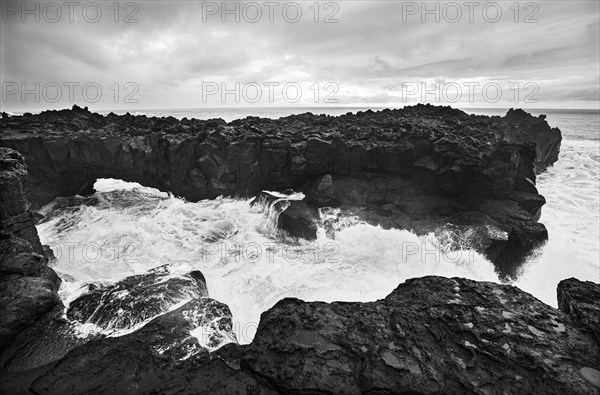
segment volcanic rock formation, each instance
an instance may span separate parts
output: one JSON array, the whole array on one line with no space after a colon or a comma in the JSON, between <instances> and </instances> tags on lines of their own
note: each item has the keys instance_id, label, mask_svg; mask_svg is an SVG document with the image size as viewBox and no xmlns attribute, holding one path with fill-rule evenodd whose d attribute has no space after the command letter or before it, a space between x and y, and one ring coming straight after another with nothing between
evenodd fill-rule
<instances>
[{"instance_id":1,"label":"volcanic rock formation","mask_svg":"<svg viewBox=\"0 0 600 395\"><path fill-rule=\"evenodd\" d=\"M543 117L536 118L520 110L511 111L504 117L475 116L447 107L419 105L398 110L369 111L335 117L324 115L303 114L273 120L251 117L227 123L219 119L207 120L164 118L111 114L103 116L75 106L72 110L48 111L39 114L0 119L0 145L16 149L24 155L30 174L26 185L35 209L59 196L92 193L97 178L117 178L168 191L192 201L226 195L253 196L263 190L306 190L308 200L317 206L337 204L383 226L408 229L420 234L434 232L448 224L485 229L487 244L475 247L495 263L501 276L510 277L516 274L519 263L548 237L545 227L537 222L544 199L535 189L535 170L539 171L557 161L561 131L549 127Z\"/></svg>"},{"instance_id":2,"label":"volcanic rock formation","mask_svg":"<svg viewBox=\"0 0 600 395\"><path fill-rule=\"evenodd\" d=\"M456 278L449 279L431 276L406 281L384 299L368 303L340 303L306 302L296 299L283 299L262 315L256 336L249 346L230 343L211 353L199 352L187 358L173 358L183 355L190 328L185 312L196 307L188 305L155 319L138 331L121 337L97 339L75 348L60 360L19 378L29 380L33 392L41 394L87 393L185 393L218 394L242 393L251 394L289 393L346 394L372 393L451 394L594 394L600 390L597 375L600 369L600 343L571 315L546 305L516 287ZM157 352L167 338L173 352ZM600 285L588 285L599 292ZM576 293L571 303L578 303Z\"/></svg>"},{"instance_id":3,"label":"volcanic rock formation","mask_svg":"<svg viewBox=\"0 0 600 395\"><path fill-rule=\"evenodd\" d=\"M233 318L227 306L207 297L205 278L197 271L174 277L167 267L158 267L147 274L130 277L112 285L93 286L71 305L71 321L63 317L64 307L58 301L56 275L53 282L39 241L21 184L26 172L21 155L10 149L0 148L0 196L2 267L0 306L3 342L0 352L0 392L50 394L81 393L108 394L118 393L273 394L281 393L348 394L366 393L523 394L596 394L600 392L600 339L598 335L600 285L569 278L558 285L559 310L545 304L517 288L507 285L431 276L406 281L384 299L373 302L306 302L291 298L283 299L262 315L254 341L248 346L237 345L232 330ZM326 201L340 188L357 186L343 177L337 187L334 178L323 177L307 184L313 200ZM82 335L74 330L77 321L108 329L105 322L134 331L122 336L109 338L101 334ZM142 312L140 318L150 320L138 329L139 321L118 319L134 312ZM382 210L392 214L395 208L383 205ZM104 309L98 317L94 306ZM179 300L186 302L178 307L172 305Z\"/></svg>"}]
</instances>

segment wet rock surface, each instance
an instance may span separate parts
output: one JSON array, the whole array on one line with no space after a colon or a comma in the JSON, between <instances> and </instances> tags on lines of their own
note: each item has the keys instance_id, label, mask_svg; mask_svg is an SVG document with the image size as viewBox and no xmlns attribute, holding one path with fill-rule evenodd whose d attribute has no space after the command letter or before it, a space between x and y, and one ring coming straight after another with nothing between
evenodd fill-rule
<instances>
[{"instance_id":1,"label":"wet rock surface","mask_svg":"<svg viewBox=\"0 0 600 395\"><path fill-rule=\"evenodd\" d=\"M177 275L170 272L169 266L165 265L153 269L146 273L128 277L114 284L105 285L89 284L87 292L70 303L66 315L71 320L87 324L92 324L104 331L109 332L133 328L147 320L168 311L178 304L190 299L207 297L208 293L205 280L201 272L193 271L185 275Z\"/></svg>"},{"instance_id":2,"label":"wet rock surface","mask_svg":"<svg viewBox=\"0 0 600 395\"><path fill-rule=\"evenodd\" d=\"M304 201L305 196L292 190L286 190L282 192L270 191L263 191L255 196L250 203L251 209L256 212L262 212L267 218L267 225L273 231L274 235L284 238L314 240L317 238L318 226L322 223L319 211L315 206L309 205Z\"/></svg>"},{"instance_id":3,"label":"wet rock surface","mask_svg":"<svg viewBox=\"0 0 600 395\"><path fill-rule=\"evenodd\" d=\"M503 277L515 276L510 265L517 265L548 237L545 227L537 222L544 200L535 189L535 174L556 161L560 146L560 130L550 128L543 117L534 117L520 110L510 110L505 117L474 116L448 107L418 105L398 110L368 111L336 117L306 113L273 120L251 117L227 123L219 119L207 120L164 118L111 114L103 116L75 106L72 110L48 111L36 115L2 118L0 122L0 145L17 149L25 156L30 172L27 187L36 208L58 196L90 193L95 180L102 177L117 178L168 191L192 201L224 195L253 196L263 190L307 189L307 203L316 206L340 204L375 213L375 221L423 233L447 223L495 226L510 235L508 242L495 245L490 257ZM418 214L429 208L428 215L425 219Z\"/></svg>"},{"instance_id":4,"label":"wet rock surface","mask_svg":"<svg viewBox=\"0 0 600 395\"><path fill-rule=\"evenodd\" d=\"M515 287L471 280L430 276L406 281L384 299L368 303L337 303L306 302L291 298L283 299L262 315L256 336L250 346L228 344L211 353L199 352L180 360L173 356L196 344L187 331L191 326L185 317L185 310L206 310L202 302L194 302L155 319L139 331L120 337L94 340L73 349L58 362L42 370L29 384L35 393L209 393L219 394L240 393L252 394L289 393L351 394L366 393L481 394L595 394L600 390L593 382L594 374L600 370L600 345L593 335L568 315L543 303ZM184 339L171 349L176 352L157 352L166 335L171 339ZM225 319L224 327L226 333L230 325Z\"/></svg>"},{"instance_id":5,"label":"wet rock surface","mask_svg":"<svg viewBox=\"0 0 600 395\"><path fill-rule=\"evenodd\" d=\"M151 270L147 273L128 277L114 284L102 286L90 285L91 290L71 302L67 311L61 303L31 326L18 334L9 347L0 356L0 368L11 373L29 370L58 360L74 348L98 338L121 336L131 333L151 346L153 353L160 355L167 353L175 360L185 359L197 353L215 349L229 342L238 342L232 330L232 317L228 306L209 298L204 278L200 272L196 271L181 275L172 274L167 266L162 266ZM7 292L25 292L39 303L44 301L42 296L26 288L17 289L9 288ZM3 319L14 321L13 317L7 316Z\"/></svg>"}]
</instances>

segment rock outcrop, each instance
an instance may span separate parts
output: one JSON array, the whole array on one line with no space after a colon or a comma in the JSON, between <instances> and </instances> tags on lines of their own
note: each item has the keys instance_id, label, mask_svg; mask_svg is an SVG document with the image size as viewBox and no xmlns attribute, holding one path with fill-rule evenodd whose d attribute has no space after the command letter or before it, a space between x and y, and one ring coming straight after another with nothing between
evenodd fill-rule
<instances>
[{"instance_id":1,"label":"rock outcrop","mask_svg":"<svg viewBox=\"0 0 600 395\"><path fill-rule=\"evenodd\" d=\"M510 109L504 118L511 123L511 128L507 130L503 130L502 138L510 142L523 143L535 142L536 146L536 150L535 169L538 174L557 161L560 149L560 145L562 140L561 131L557 128L551 128L545 120L545 114L535 118L526 112L520 109Z\"/></svg>"},{"instance_id":2,"label":"rock outcrop","mask_svg":"<svg viewBox=\"0 0 600 395\"><path fill-rule=\"evenodd\" d=\"M317 209L309 207L304 201L291 201L286 209L281 212L278 218L278 228L284 231L291 236L308 240L315 240L317 236L319 218L319 214Z\"/></svg>"},{"instance_id":3,"label":"rock outcrop","mask_svg":"<svg viewBox=\"0 0 600 395\"><path fill-rule=\"evenodd\" d=\"M544 304L530 295L512 286L453 278L431 277L407 280L384 299L368 303L335 303L307 302L290 298L282 300L262 315L256 336L250 346L228 344L211 353L198 352L187 358L177 358L182 349L178 346L171 352L157 352L166 336L172 344L184 345L189 337L189 326L182 311L196 307L187 305L154 320L141 330L122 337L96 339L74 349L60 360L26 377L30 380L25 386L40 394L77 393L179 393L224 394L236 393L257 394L285 393L346 394L373 393L449 394L592 394L600 392L600 384L593 379L600 369L600 343L571 316ZM6 377L2 383L7 389L10 384ZM600 284L588 285L600 290ZM183 342L172 342L179 337Z\"/></svg>"},{"instance_id":4,"label":"rock outcrop","mask_svg":"<svg viewBox=\"0 0 600 395\"><path fill-rule=\"evenodd\" d=\"M336 117L324 115L303 114L273 120L251 117L227 123L220 119L206 120L107 115L103 116L75 106L73 110L49 111L38 114L0 119L0 145L17 149L25 156L29 171L27 187L35 209L59 196L91 193L97 178L117 178L168 191L192 201L224 195L253 196L263 190L305 189L315 207L337 203L357 212L367 213L371 221L386 226L409 229L421 234L431 232L447 224L493 228L498 236L481 250L494 262L503 278L514 276L520 262L548 237L545 227L537 222L544 199L535 189L535 173L557 160L561 132L550 128L543 118L535 118L521 110L509 111L505 117L474 116L448 107L419 105L398 110L368 111Z\"/></svg>"},{"instance_id":5,"label":"rock outcrop","mask_svg":"<svg viewBox=\"0 0 600 395\"><path fill-rule=\"evenodd\" d=\"M198 353L206 353L228 343L237 341L232 329L232 316L228 306L209 298L204 276L198 271L183 273L175 272L171 266L164 265L152 269L145 273L128 277L113 284L90 284L82 288L83 294L71 302L66 310L61 304L30 327L19 333L11 344L0 356L0 368L12 374L28 371L57 361L65 356L69 351L86 343L111 336L127 338L132 333L151 347L153 354L158 356L167 355L176 360L186 359Z\"/></svg>"},{"instance_id":6,"label":"rock outcrop","mask_svg":"<svg viewBox=\"0 0 600 395\"><path fill-rule=\"evenodd\" d=\"M0 352L4 349L19 332L29 326L60 302L57 292L61 281L51 268L47 266L48 259L38 237L34 217L23 189L23 182L27 172L23 158L17 151L0 146Z\"/></svg>"},{"instance_id":7,"label":"rock outcrop","mask_svg":"<svg viewBox=\"0 0 600 395\"><path fill-rule=\"evenodd\" d=\"M581 369L599 369L600 345L563 314L515 287L455 278L426 277L407 281L382 300L371 303L308 303L295 299L284 299L262 315L255 339L242 358L242 366L267 380L283 393L302 393L317 389L322 393L507 393L593 393L596 389L581 375Z\"/></svg>"},{"instance_id":8,"label":"rock outcrop","mask_svg":"<svg viewBox=\"0 0 600 395\"><path fill-rule=\"evenodd\" d=\"M318 225L321 221L319 212L317 208L313 206L308 206L304 200L305 195L289 190L281 192L267 191L263 191L253 198L250 202L250 206L254 212L262 212L267 218L267 225L275 235L281 236L285 238L313 240L317 238Z\"/></svg>"},{"instance_id":9,"label":"rock outcrop","mask_svg":"<svg viewBox=\"0 0 600 395\"><path fill-rule=\"evenodd\" d=\"M208 293L205 280L200 271L193 271L184 275L172 274L168 265L164 265L153 269L146 273L127 277L114 284L105 285L89 284L87 292L80 296L70 303L66 315L72 321L93 325L102 330L108 332L127 330L170 310L175 306L187 300L208 297Z\"/></svg>"}]
</instances>

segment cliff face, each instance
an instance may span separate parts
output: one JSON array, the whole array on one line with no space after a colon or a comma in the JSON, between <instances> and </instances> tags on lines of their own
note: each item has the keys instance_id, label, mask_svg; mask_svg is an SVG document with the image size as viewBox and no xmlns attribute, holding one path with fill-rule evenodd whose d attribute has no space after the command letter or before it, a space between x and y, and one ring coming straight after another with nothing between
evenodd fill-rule
<instances>
[{"instance_id":1,"label":"cliff face","mask_svg":"<svg viewBox=\"0 0 600 395\"><path fill-rule=\"evenodd\" d=\"M19 331L29 326L44 314L51 310L59 301L57 290L60 285L60 280L56 274L47 264L48 260L39 239L34 223L34 217L29 208L29 203L23 191L23 181L27 173L23 157L17 152L8 148L0 147L0 351L4 349Z\"/></svg>"},{"instance_id":2,"label":"cliff face","mask_svg":"<svg viewBox=\"0 0 600 395\"><path fill-rule=\"evenodd\" d=\"M401 110L370 111L336 117L305 114L273 120L250 117L229 123L219 120L195 120L138 116L102 116L77 107L72 110L48 111L38 115L4 118L0 122L0 145L16 149L25 156L30 175L27 180L27 189L36 208L59 196L91 193L97 178L117 178L168 191L192 201L224 195L252 196L264 189L275 190L287 189L306 190L324 177L330 179L331 200L347 209L364 214L365 219L389 227L412 229L418 233L432 232L448 224L486 229L486 244L474 247L494 261L502 276L513 276L519 262L548 237L545 227L537 222L544 199L535 189L535 170L554 163L558 154L560 131L550 128L544 120L522 113L509 112L506 117L471 116L451 108L418 105ZM537 156L533 142L538 142Z\"/></svg>"},{"instance_id":3,"label":"cliff face","mask_svg":"<svg viewBox=\"0 0 600 395\"><path fill-rule=\"evenodd\" d=\"M515 287L455 278L425 277L405 282L384 299L369 303L336 303L306 302L296 299L284 299L263 314L254 340L248 347L229 343L213 353L198 352L187 358L175 358L194 345L189 333L190 319L195 313L206 314L206 303L215 305L219 314L228 314L218 303L209 299L194 301L155 319L136 332L120 337L93 340L72 350L57 362L52 363L28 376L34 393L42 394L83 393L144 393L259 394L282 393L348 394L370 393L451 394L595 394L600 390L597 374L600 369L600 345L590 332L569 315L546 305ZM167 344L170 352L162 352Z\"/></svg>"},{"instance_id":4,"label":"cliff face","mask_svg":"<svg viewBox=\"0 0 600 395\"><path fill-rule=\"evenodd\" d=\"M520 110L509 112L506 117L469 116L461 111L448 108L420 105L402 110L369 111L337 117L307 114L273 120L250 117L227 124L220 119L207 121L167 118L148 118L144 116L103 116L80 109L44 112L39 115L2 118L2 145L16 148L25 156L32 178L31 187L34 205L38 207L55 197L89 191L90 183L101 177L119 178L168 191L192 201L224 195L253 195L265 188L281 189L301 187L305 182L329 173L335 177L363 177L368 174L413 178L425 191L460 196L508 197L515 191L531 192L530 184L535 181L533 162L549 166L557 159L560 137L559 129L550 129L543 119L535 118ZM537 158L532 145L504 144L503 140L524 143L540 141Z\"/></svg>"}]
</instances>

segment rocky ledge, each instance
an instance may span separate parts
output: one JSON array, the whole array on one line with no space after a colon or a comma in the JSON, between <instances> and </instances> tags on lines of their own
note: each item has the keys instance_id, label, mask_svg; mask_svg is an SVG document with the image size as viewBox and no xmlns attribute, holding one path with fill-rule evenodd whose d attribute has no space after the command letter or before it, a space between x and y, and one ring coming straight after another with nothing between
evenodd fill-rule
<instances>
[{"instance_id":1,"label":"rocky ledge","mask_svg":"<svg viewBox=\"0 0 600 395\"><path fill-rule=\"evenodd\" d=\"M238 345L232 332L232 317L227 306L207 297L195 297L180 307L158 316L136 331L117 337L91 336L84 340L49 341L48 331L65 323L56 317L37 329L37 337L24 334L2 357L3 369L0 387L7 393L32 392L38 394L94 393L161 394L476 394L598 394L600 390L600 344L594 336L595 328L582 324L580 314L552 308L513 286L462 279L430 276L406 281L384 299L368 303L340 303L307 302L291 298L283 299L262 315L254 341L246 346ZM559 295L568 293L570 306L588 302L577 299L583 294L571 291L575 287L599 293L600 285L571 279L559 285ZM588 311L587 320L598 322L598 303L595 299L596 311ZM126 315L136 307L123 303ZM222 346L215 350L209 345L211 341Z\"/></svg>"},{"instance_id":2,"label":"rocky ledge","mask_svg":"<svg viewBox=\"0 0 600 395\"><path fill-rule=\"evenodd\" d=\"M460 242L483 253L494 262L501 277L514 276L523 260L548 237L545 227L537 222L544 200L535 187L536 174L557 160L561 141L560 131L549 127L543 116L535 118L521 110L511 110L503 117L474 116L449 107L419 105L398 110L369 111L335 117L324 115L303 114L273 120L250 117L228 123L220 119L207 120L164 118L111 114L104 116L75 106L72 110L51 111L14 117L3 117L0 121L0 145L18 150L25 158L30 174L25 185L35 209L59 196L92 193L97 178L118 178L167 191L192 201L224 195L253 196L262 191L292 189L305 192L307 208L290 207L297 219L304 211L309 217L316 207L339 206L348 214L382 226L413 230L419 234L442 231L450 223L463 234L465 229L476 230L474 238Z\"/></svg>"}]
</instances>

